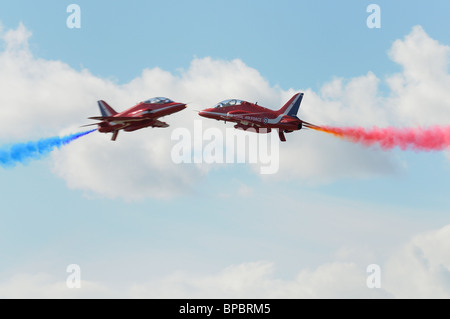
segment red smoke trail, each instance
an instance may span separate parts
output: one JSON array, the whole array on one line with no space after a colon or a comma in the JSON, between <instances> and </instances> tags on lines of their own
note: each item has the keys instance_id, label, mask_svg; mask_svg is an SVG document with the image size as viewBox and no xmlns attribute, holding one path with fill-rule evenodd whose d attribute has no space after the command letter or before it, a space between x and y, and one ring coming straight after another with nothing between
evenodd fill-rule
<instances>
[{"instance_id":1,"label":"red smoke trail","mask_svg":"<svg viewBox=\"0 0 450 319\"><path fill-rule=\"evenodd\" d=\"M309 128L328 133L347 140L369 146L379 144L381 148L386 150L398 147L403 150L428 151L438 151L450 148L450 126L434 126L427 128L397 128L393 127L365 129L360 127L350 127L344 128L325 126L321 127L315 126L308 126Z\"/></svg>"}]
</instances>

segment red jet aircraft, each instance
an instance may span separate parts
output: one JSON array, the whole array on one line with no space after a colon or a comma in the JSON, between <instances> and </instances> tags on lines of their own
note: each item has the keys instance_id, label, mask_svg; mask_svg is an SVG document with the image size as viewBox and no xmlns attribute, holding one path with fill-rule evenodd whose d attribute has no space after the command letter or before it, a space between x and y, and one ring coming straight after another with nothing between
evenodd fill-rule
<instances>
[{"instance_id":1,"label":"red jet aircraft","mask_svg":"<svg viewBox=\"0 0 450 319\"><path fill-rule=\"evenodd\" d=\"M297 115L304 93L297 93L278 111L265 108L253 103L235 99L226 100L217 104L216 106L199 112L199 115L208 118L233 122L237 123L233 128L245 130L254 129L250 130L259 133L270 133L273 128L278 130L280 140L284 142L286 141L284 133L290 133L302 129L303 126L308 127L317 127L314 125L306 122L298 118Z\"/></svg>"},{"instance_id":2,"label":"red jet aircraft","mask_svg":"<svg viewBox=\"0 0 450 319\"><path fill-rule=\"evenodd\" d=\"M153 127L169 127L167 123L158 120L158 118L183 110L186 106L186 104L175 102L167 98L161 97L156 97L140 103L122 112L118 113L103 100L97 102L100 108L101 116L95 117L90 117L88 119L99 120L102 122L87 125L98 125L98 131L102 133L113 133L112 137L112 141L115 141L118 135L120 129L129 132L150 126Z\"/></svg>"}]
</instances>

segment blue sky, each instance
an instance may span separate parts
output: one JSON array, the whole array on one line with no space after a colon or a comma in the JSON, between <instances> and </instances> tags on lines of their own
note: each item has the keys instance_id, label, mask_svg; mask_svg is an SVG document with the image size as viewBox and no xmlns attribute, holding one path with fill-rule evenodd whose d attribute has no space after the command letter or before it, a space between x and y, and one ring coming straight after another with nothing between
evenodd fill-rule
<instances>
[{"instance_id":1,"label":"blue sky","mask_svg":"<svg viewBox=\"0 0 450 319\"><path fill-rule=\"evenodd\" d=\"M411 151L368 149L315 132L295 132L281 148L281 173L265 178L247 164L218 166L170 165L171 129L191 125L196 113L188 110L165 119L172 125L168 130L147 129L120 137L117 143L110 143L108 135L90 135L41 160L11 168L0 168L0 185L3 207L0 213L0 296L5 297L281 297L449 297L450 286L436 283L450 268L447 245L450 201L448 197L450 164L448 152L420 153ZM441 67L445 78L420 76L441 57L448 59L449 2L389 1L131 1L116 3L104 1L75 1L81 8L81 29L69 29L66 25L68 1L17 1L0 4L2 66L9 66L0 80L3 99L0 110L7 123L0 133L0 141L5 144L68 133L87 123L86 118L97 114L96 100L105 99L120 111L140 100L162 95L191 102L193 109L206 108L225 98L255 98L263 105L276 109L296 91L306 91L300 115L315 123L351 125L448 125L448 97L438 85L448 80L448 69ZM367 264L380 264L383 270L382 289L372 290L365 285ZM8 58L8 32L16 30L16 36L32 33L13 54L27 51L31 57ZM74 290L65 286L67 264L81 265L83 288ZM366 7L373 2L381 7L381 29L368 29ZM418 246L430 266L425 270L415 266L419 259L409 248ZM442 104L435 103L422 91L436 93ZM205 126L226 128L225 124L204 121ZM391 84L399 78L405 79L400 90ZM11 115L11 110L28 113L23 118ZM405 264L404 279L399 273L398 264ZM387 114L378 116L378 108Z\"/></svg>"},{"instance_id":2,"label":"blue sky","mask_svg":"<svg viewBox=\"0 0 450 319\"><path fill-rule=\"evenodd\" d=\"M378 2L383 10L382 30L368 29L365 24L367 16L366 9L370 1L361 1L356 4L336 3L332 1L312 2L293 1L269 2L239 1L147 2L135 1L112 4L106 1L77 1L82 9L82 28L78 30L57 27L65 24L68 14L60 16L59 12L65 12L68 4L63 2L44 1L37 3L26 1L18 1L13 4L2 4L2 25L13 28L22 20L33 33L31 41L33 51L40 57L59 60L64 56L64 61L75 68L85 67L95 74L105 77L114 77L121 83L126 82L139 75L143 68L157 66L170 71L187 67L194 56L229 59L240 58L259 71L272 83L288 87L298 82L308 86L319 85L333 76L353 77L371 70L380 75L399 69L386 58L386 53L394 40L403 37L416 24L424 25L429 36L438 39L445 39L446 14L449 4L440 0L429 6L419 1L407 3ZM169 55L161 48L170 48Z\"/></svg>"}]
</instances>

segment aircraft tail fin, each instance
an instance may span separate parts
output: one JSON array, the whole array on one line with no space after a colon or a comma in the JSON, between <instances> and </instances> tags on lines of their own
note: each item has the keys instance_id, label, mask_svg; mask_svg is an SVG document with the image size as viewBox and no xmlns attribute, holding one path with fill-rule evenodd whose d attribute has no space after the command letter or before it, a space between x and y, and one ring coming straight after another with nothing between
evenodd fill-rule
<instances>
[{"instance_id":1,"label":"aircraft tail fin","mask_svg":"<svg viewBox=\"0 0 450 319\"><path fill-rule=\"evenodd\" d=\"M290 116L295 116L296 118L301 103L303 98L304 93L298 93L292 97L279 111L279 112Z\"/></svg>"},{"instance_id":2,"label":"aircraft tail fin","mask_svg":"<svg viewBox=\"0 0 450 319\"><path fill-rule=\"evenodd\" d=\"M112 107L108 105L105 101L101 100L97 102L101 113L102 117L108 117L116 115L117 113Z\"/></svg>"}]
</instances>

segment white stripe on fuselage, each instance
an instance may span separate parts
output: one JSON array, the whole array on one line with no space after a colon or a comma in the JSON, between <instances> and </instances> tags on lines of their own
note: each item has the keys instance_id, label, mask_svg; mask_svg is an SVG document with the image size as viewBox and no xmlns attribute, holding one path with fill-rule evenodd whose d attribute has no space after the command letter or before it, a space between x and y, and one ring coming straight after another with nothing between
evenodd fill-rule
<instances>
[{"instance_id":1,"label":"white stripe on fuselage","mask_svg":"<svg viewBox=\"0 0 450 319\"><path fill-rule=\"evenodd\" d=\"M150 110L149 109L148 114L155 113L166 110L172 108L177 107L182 105L184 105L180 103L178 104L173 105L158 109L154 110Z\"/></svg>"},{"instance_id":2,"label":"white stripe on fuselage","mask_svg":"<svg viewBox=\"0 0 450 319\"><path fill-rule=\"evenodd\" d=\"M267 123L270 124L278 124L284 115L285 114L282 114L280 115L274 119L268 119Z\"/></svg>"},{"instance_id":3,"label":"white stripe on fuselage","mask_svg":"<svg viewBox=\"0 0 450 319\"><path fill-rule=\"evenodd\" d=\"M233 118L238 120L242 119L243 120L247 120L250 122L254 122L256 121L245 119L244 117L250 115L243 114L239 114L235 115L231 114L230 115L222 113L212 112L202 112L209 115L216 115L221 117L225 119L230 118L228 119L233 119ZM277 117L273 119L268 119L267 123L271 124L275 124L279 123L282 118L285 115L283 114L282 114ZM262 118L259 118L261 123L264 123L264 118L260 117Z\"/></svg>"}]
</instances>

